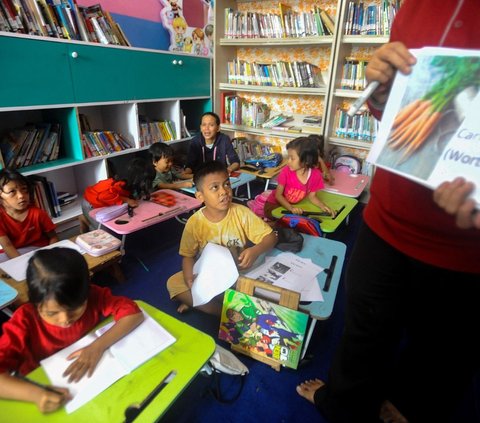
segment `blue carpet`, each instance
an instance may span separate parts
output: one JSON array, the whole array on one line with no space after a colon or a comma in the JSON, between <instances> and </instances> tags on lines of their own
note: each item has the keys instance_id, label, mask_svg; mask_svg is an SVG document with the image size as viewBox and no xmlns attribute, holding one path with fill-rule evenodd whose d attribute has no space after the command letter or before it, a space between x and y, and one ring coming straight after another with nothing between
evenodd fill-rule
<instances>
[{"instance_id":1,"label":"blue carpet","mask_svg":"<svg viewBox=\"0 0 480 423\"><path fill-rule=\"evenodd\" d=\"M250 371L241 394L237 401L231 404L218 403L211 395L203 396L198 393L195 400L189 402L182 416L177 416L173 421L205 422L220 421L225 422L253 422L263 418L273 422L290 422L299 419L310 422L316 421L320 422L324 421L312 405L296 393L295 388L302 381L316 377L325 378L337 342L342 329L343 304L344 290L341 282L333 314L329 320L317 323L307 354L311 359L306 361L296 370L282 368L279 373L264 364L244 356L238 357L246 364ZM145 301L167 313L207 333L217 339L218 327L218 319L194 310L181 315L176 312L177 304L169 300L166 284L168 277L181 269L181 259L178 253L178 246L183 228L182 224L172 219L148 229L131 235L127 238L126 249L127 253L122 262L122 267L128 282L120 285L108 281L108 274L98 274L95 279L97 283L109 283L114 293ZM353 242L360 219L361 206L353 212L349 225L341 228L331 237L348 244L347 256ZM221 382L222 390L226 397L233 396L239 387L238 379L224 376ZM217 340L218 343L228 348L229 346Z\"/></svg>"}]
</instances>

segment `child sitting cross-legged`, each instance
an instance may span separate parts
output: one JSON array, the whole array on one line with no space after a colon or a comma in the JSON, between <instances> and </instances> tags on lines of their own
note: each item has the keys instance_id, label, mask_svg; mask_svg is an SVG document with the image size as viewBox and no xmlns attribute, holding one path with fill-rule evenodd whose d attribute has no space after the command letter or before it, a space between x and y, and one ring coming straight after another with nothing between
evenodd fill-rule
<instances>
[{"instance_id":1,"label":"child sitting cross-legged","mask_svg":"<svg viewBox=\"0 0 480 423\"><path fill-rule=\"evenodd\" d=\"M153 189L174 189L189 188L193 186L193 174L187 173L179 172L172 168L174 152L171 146L161 142L156 142L149 147L149 150L156 173L155 179L152 184Z\"/></svg>"},{"instance_id":2,"label":"child sitting cross-legged","mask_svg":"<svg viewBox=\"0 0 480 423\"><path fill-rule=\"evenodd\" d=\"M0 171L0 262L16 257L27 252L59 241L55 231L55 225L45 211L35 206L31 203L31 186L27 178L15 170L10 170L6 168Z\"/></svg>"},{"instance_id":3,"label":"child sitting cross-legged","mask_svg":"<svg viewBox=\"0 0 480 423\"><path fill-rule=\"evenodd\" d=\"M171 299L182 302L177 311L182 312L192 306L191 286L195 283L193 271L193 267L196 259L208 242L231 248L234 247L239 249L238 264L240 269L245 269L251 266L259 255L274 247L276 240L276 236L272 229L249 209L241 205L232 203L232 191L228 172L225 165L217 161L212 161L204 164L195 172L194 180L197 190L196 197L206 205L190 217L185 226L180 244L179 254L183 256L182 271L171 276L167 282L167 286ZM207 313L220 315L222 303L221 295L214 298L208 303L197 308ZM253 246L247 248L247 241L253 242Z\"/></svg>"},{"instance_id":4,"label":"child sitting cross-legged","mask_svg":"<svg viewBox=\"0 0 480 423\"><path fill-rule=\"evenodd\" d=\"M72 353L68 358L71 362L66 362L64 376L68 376L70 381L77 381L86 375L91 376L106 349L130 332L143 321L143 314L134 302L124 297L113 296L108 288L103 288L90 284L88 266L83 256L74 249L58 248L37 251L28 262L27 273L27 282L29 302L20 306L3 326L3 333L0 338L0 398L34 402L41 412L47 413L57 409L70 399L68 389L54 388L58 393L32 384L10 374L13 370L24 376L38 367L41 360L70 345L92 330L102 320L108 316L113 316L116 322L113 326L89 345Z\"/></svg>"}]
</instances>

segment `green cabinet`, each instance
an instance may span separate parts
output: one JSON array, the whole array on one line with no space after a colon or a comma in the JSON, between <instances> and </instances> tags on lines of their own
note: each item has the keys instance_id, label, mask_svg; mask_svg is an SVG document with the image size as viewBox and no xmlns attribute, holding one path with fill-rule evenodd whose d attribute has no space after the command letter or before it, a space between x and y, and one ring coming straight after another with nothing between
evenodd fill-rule
<instances>
[{"instance_id":1,"label":"green cabinet","mask_svg":"<svg viewBox=\"0 0 480 423\"><path fill-rule=\"evenodd\" d=\"M68 57L68 44L63 42L56 42L16 37L1 36L0 41L0 57L2 62L0 82L0 107L16 107L40 105L67 104L74 103L74 93Z\"/></svg>"}]
</instances>

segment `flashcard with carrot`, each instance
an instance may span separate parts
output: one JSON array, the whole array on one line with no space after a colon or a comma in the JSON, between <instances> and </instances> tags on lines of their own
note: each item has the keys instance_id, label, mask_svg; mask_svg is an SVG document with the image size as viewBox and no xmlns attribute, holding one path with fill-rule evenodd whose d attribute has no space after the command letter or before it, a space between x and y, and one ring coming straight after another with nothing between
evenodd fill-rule
<instances>
[{"instance_id":1,"label":"flashcard with carrot","mask_svg":"<svg viewBox=\"0 0 480 423\"><path fill-rule=\"evenodd\" d=\"M480 51L443 48L425 48L411 51L417 58L417 62L409 76L398 73L392 86L390 94L380 126L377 138L367 160L379 166L408 177L431 187L435 187L444 181L457 176L463 176L480 185Z\"/></svg>"}]
</instances>

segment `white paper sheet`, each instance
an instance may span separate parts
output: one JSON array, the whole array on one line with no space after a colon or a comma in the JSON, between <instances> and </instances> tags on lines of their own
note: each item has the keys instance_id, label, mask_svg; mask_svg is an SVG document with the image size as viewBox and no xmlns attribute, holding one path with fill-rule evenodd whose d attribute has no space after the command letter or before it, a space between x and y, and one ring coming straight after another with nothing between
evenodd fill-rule
<instances>
[{"instance_id":1,"label":"white paper sheet","mask_svg":"<svg viewBox=\"0 0 480 423\"><path fill-rule=\"evenodd\" d=\"M292 253L282 253L273 257L267 256L264 263L244 275L250 278L261 280L276 286L292 290L301 294L300 301L323 301L323 297L317 279L317 275L325 269L315 264L309 259L302 258ZM267 294L265 290L261 290L262 295L274 299L274 295Z\"/></svg>"},{"instance_id":2,"label":"white paper sheet","mask_svg":"<svg viewBox=\"0 0 480 423\"><path fill-rule=\"evenodd\" d=\"M233 258L228 248L216 244L208 243L205 247L200 257L195 264L193 270L196 275L191 291L193 300L193 306L197 306L205 304L213 298L232 286L238 278L239 274Z\"/></svg>"},{"instance_id":3,"label":"white paper sheet","mask_svg":"<svg viewBox=\"0 0 480 423\"><path fill-rule=\"evenodd\" d=\"M175 338L169 333L156 321L145 313L145 320L136 329L105 351L93 374L90 378L86 376L76 383L69 383L67 378L61 375L72 362L65 359L69 354L88 345L109 328L113 323L107 325L92 333L88 334L75 343L51 356L41 361L41 365L44 369L51 383L55 386L68 388L74 398L65 405L66 412L71 413L98 395L119 379L129 373L155 355L175 342Z\"/></svg>"},{"instance_id":4,"label":"white paper sheet","mask_svg":"<svg viewBox=\"0 0 480 423\"><path fill-rule=\"evenodd\" d=\"M26 272L29 260L38 249L33 251L26 253L2 263L0 263L0 268L14 279L17 281L22 281L26 279ZM56 243L40 248L41 249L50 249L56 247L60 247L71 248L76 250L82 254L86 252L75 243L69 240L63 240Z\"/></svg>"}]
</instances>

